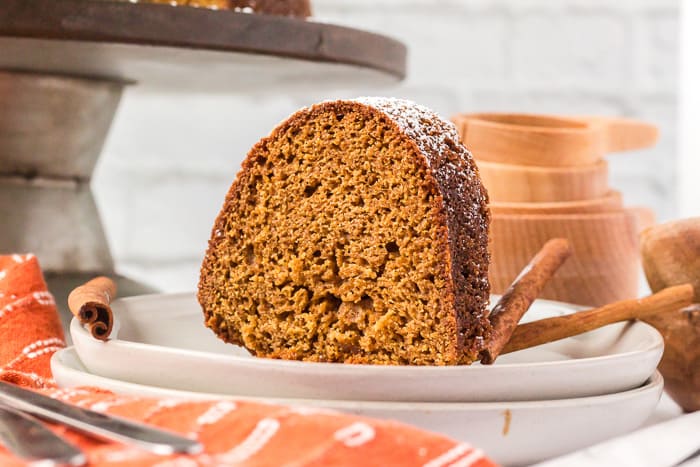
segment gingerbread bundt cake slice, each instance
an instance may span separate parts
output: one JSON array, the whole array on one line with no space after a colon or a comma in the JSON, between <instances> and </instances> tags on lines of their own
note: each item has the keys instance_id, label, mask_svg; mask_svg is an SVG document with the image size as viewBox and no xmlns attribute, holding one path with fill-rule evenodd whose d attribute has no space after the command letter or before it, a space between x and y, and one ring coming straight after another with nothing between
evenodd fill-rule
<instances>
[{"instance_id":1,"label":"gingerbread bundt cake slice","mask_svg":"<svg viewBox=\"0 0 700 467\"><path fill-rule=\"evenodd\" d=\"M201 271L198 296L208 326L225 341L243 346L256 356L299 360L354 363L436 365L469 363L477 359L491 329L486 314L489 295L487 246L489 219L487 196L470 153L463 147L453 125L427 109L407 101L381 98L367 98L323 103L297 112L252 148L228 194L214 227Z\"/></svg>"}]
</instances>

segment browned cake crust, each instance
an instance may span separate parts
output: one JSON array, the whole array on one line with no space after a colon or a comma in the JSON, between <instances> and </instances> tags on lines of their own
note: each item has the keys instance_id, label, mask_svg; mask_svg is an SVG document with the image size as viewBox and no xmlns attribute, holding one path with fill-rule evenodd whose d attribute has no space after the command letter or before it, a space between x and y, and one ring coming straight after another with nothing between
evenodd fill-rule
<instances>
[{"instance_id":1,"label":"browned cake crust","mask_svg":"<svg viewBox=\"0 0 700 467\"><path fill-rule=\"evenodd\" d=\"M145 3L157 3L227 10L232 10L251 13L304 18L311 16L311 11L310 0L139 0Z\"/></svg>"},{"instance_id":2,"label":"browned cake crust","mask_svg":"<svg viewBox=\"0 0 700 467\"><path fill-rule=\"evenodd\" d=\"M407 101L381 98L365 98L352 101L327 102L297 112L252 148L232 186L214 226L201 271L198 297L204 312L206 325L225 341L244 346L257 356L300 360L388 364L455 364L475 362L491 329L485 312L488 302L488 200L471 155L461 143L454 127L427 109Z\"/></svg>"}]
</instances>

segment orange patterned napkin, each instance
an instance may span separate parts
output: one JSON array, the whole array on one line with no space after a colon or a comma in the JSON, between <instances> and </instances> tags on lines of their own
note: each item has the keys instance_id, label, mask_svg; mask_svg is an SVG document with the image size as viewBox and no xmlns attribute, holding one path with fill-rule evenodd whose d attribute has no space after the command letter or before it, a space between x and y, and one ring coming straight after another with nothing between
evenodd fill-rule
<instances>
[{"instance_id":1,"label":"orange patterned napkin","mask_svg":"<svg viewBox=\"0 0 700 467\"><path fill-rule=\"evenodd\" d=\"M53 381L49 365L50 355L66 345L53 298L48 291L36 258L31 255L0 256L0 379L32 388L69 403L99 411L139 420L199 439L205 447L205 453L193 456L156 456L129 446L92 440L57 426L51 426L55 431L67 437L85 451L92 466L145 466L156 465L161 467L230 466L297 466L328 465L427 466L431 467L462 466L488 467L494 465L479 450L444 437L394 422L369 419L322 410L295 408L231 400L209 401L189 401L121 396L96 388L58 389ZM0 445L0 466L23 465Z\"/></svg>"}]
</instances>

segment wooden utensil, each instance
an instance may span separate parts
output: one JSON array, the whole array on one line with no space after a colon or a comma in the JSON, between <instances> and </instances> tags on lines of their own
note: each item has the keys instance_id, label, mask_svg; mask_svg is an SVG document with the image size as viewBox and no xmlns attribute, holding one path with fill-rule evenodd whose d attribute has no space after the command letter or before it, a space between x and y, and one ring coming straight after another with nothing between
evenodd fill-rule
<instances>
[{"instance_id":1,"label":"wooden utensil","mask_svg":"<svg viewBox=\"0 0 700 467\"><path fill-rule=\"evenodd\" d=\"M592 164L569 167L547 167L506 164L477 159L477 164L483 184L487 189L492 202L558 202L588 200L602 197L609 191L608 184L608 165L606 161L600 160Z\"/></svg>"},{"instance_id":2,"label":"wooden utensil","mask_svg":"<svg viewBox=\"0 0 700 467\"><path fill-rule=\"evenodd\" d=\"M695 301L700 303L700 218L691 218L671 222L651 227L643 231L640 236L642 258L642 262L648 282L652 290L656 290L681 283L692 283L696 290Z\"/></svg>"},{"instance_id":3,"label":"wooden utensil","mask_svg":"<svg viewBox=\"0 0 700 467\"><path fill-rule=\"evenodd\" d=\"M552 238L565 238L570 241L574 252L572 256L543 291L541 297L585 305L598 306L637 296L639 274L637 217L634 213L623 210L618 212L590 214L522 215L493 213L491 228L491 249L492 261L489 273L493 293L503 293L523 268L546 241Z\"/></svg>"},{"instance_id":4,"label":"wooden utensil","mask_svg":"<svg viewBox=\"0 0 700 467\"><path fill-rule=\"evenodd\" d=\"M608 153L614 153L650 147L654 146L658 140L658 128L650 124L631 119L594 116L581 116L576 118L586 121L592 126L598 125L603 127L605 133L605 145Z\"/></svg>"},{"instance_id":5,"label":"wooden utensil","mask_svg":"<svg viewBox=\"0 0 700 467\"><path fill-rule=\"evenodd\" d=\"M618 212L622 210L623 206L623 202L621 193L612 189L605 196L593 199L577 201L528 203L498 202L491 201L490 206L491 212L495 214L516 214L537 215L560 214L580 214L591 213Z\"/></svg>"},{"instance_id":6,"label":"wooden utensil","mask_svg":"<svg viewBox=\"0 0 700 467\"><path fill-rule=\"evenodd\" d=\"M475 155L477 159L495 162L533 166L545 166L554 167L588 165L595 163L608 153L647 147L653 145L657 141L658 133L656 127L642 122L626 119L594 117L580 117L572 118L544 115L497 113L458 114L451 119L456 124L463 142Z\"/></svg>"}]
</instances>

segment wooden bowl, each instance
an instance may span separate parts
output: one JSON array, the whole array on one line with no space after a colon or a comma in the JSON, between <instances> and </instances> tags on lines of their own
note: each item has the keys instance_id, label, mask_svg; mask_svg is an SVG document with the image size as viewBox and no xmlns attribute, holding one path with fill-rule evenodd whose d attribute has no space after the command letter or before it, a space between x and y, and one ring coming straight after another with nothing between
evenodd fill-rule
<instances>
[{"instance_id":1,"label":"wooden bowl","mask_svg":"<svg viewBox=\"0 0 700 467\"><path fill-rule=\"evenodd\" d=\"M487 161L521 165L558 167L567 166L591 165L608 153L645 147L655 144L658 132L654 126L633 120L597 117L579 117L573 118L543 115L497 113L459 114L451 118L457 127L463 142L474 154L476 158Z\"/></svg>"},{"instance_id":2,"label":"wooden bowl","mask_svg":"<svg viewBox=\"0 0 700 467\"><path fill-rule=\"evenodd\" d=\"M640 270L638 255L638 222L636 213L622 210L617 212L589 214L526 215L493 213L491 228L491 265L489 274L493 293L503 293L548 239L562 237L570 240L574 253L560 269L543 292L541 297L584 305L599 306L619 300L637 297Z\"/></svg>"},{"instance_id":3,"label":"wooden bowl","mask_svg":"<svg viewBox=\"0 0 700 467\"><path fill-rule=\"evenodd\" d=\"M578 201L604 197L609 190L608 183L608 165L606 161L601 160L589 165L584 165L572 167L540 167L495 163L476 159L482 181L489 193L491 201L502 202L521 202L526 203Z\"/></svg>"},{"instance_id":4,"label":"wooden bowl","mask_svg":"<svg viewBox=\"0 0 700 467\"><path fill-rule=\"evenodd\" d=\"M511 203L491 202L490 205L491 212L495 214L514 214L537 215L562 214L574 214L597 213L621 211L623 207L622 195L619 191L611 190L605 196L594 199L578 201L552 202L542 203Z\"/></svg>"}]
</instances>

